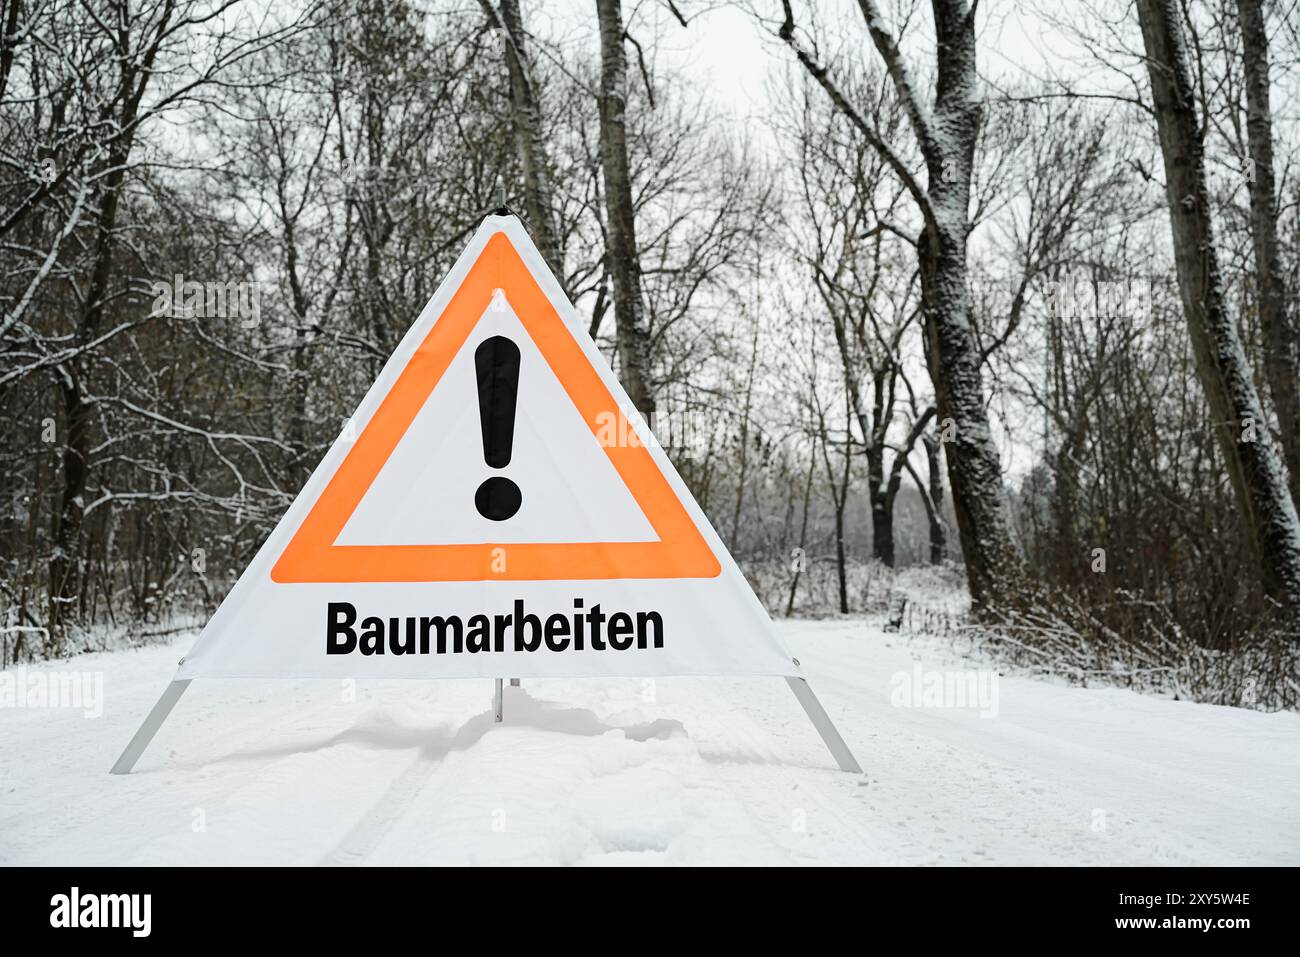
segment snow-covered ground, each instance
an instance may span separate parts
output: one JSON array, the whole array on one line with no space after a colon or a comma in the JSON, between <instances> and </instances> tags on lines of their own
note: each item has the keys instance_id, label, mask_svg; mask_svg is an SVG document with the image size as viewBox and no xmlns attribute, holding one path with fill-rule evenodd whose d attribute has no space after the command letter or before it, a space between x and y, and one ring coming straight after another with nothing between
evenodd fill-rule
<instances>
[{"instance_id":1,"label":"snow-covered ground","mask_svg":"<svg viewBox=\"0 0 1300 957\"><path fill-rule=\"evenodd\" d=\"M351 689L331 681L196 681L130 777L108 776L107 769L162 690L192 635L168 647L80 657L57 668L103 673L104 715L89 719L78 709L0 708L0 863L7 864L1273 864L1300 864L1300 715L1263 713L1167 700L1114 689L1086 690L1012 677L997 679L996 717L972 707L899 706L905 685L963 667L931 648L859 621L778 623L867 774L839 773L782 680L777 679L531 680L507 693L504 725L492 724L490 681L366 681Z\"/></svg>"}]
</instances>

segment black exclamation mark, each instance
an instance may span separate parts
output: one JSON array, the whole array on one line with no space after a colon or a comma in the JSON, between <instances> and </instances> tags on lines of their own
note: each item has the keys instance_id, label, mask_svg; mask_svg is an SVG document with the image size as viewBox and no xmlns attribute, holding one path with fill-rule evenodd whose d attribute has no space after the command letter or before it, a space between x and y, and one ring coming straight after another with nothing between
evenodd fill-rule
<instances>
[{"instance_id":1,"label":"black exclamation mark","mask_svg":"<svg viewBox=\"0 0 1300 957\"><path fill-rule=\"evenodd\" d=\"M509 338L494 336L483 341L476 349L475 360L484 459L487 465L496 469L504 468L511 461L520 359L519 349ZM521 491L514 482L503 476L491 476L480 485L475 496L475 506L483 517L493 521L504 521L516 514L522 503Z\"/></svg>"}]
</instances>

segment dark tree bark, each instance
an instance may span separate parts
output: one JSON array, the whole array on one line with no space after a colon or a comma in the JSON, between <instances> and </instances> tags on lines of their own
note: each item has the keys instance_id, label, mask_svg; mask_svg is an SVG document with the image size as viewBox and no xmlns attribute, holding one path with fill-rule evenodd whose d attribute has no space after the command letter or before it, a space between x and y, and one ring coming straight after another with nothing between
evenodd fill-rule
<instances>
[{"instance_id":1,"label":"dark tree bark","mask_svg":"<svg viewBox=\"0 0 1300 957\"><path fill-rule=\"evenodd\" d=\"M873 558L890 568L894 567L896 562L895 554L892 510L882 494L872 495L871 506Z\"/></svg>"},{"instance_id":2,"label":"dark tree bark","mask_svg":"<svg viewBox=\"0 0 1300 957\"><path fill-rule=\"evenodd\" d=\"M947 529L942 517L942 506L944 495L943 470L941 460L940 443L937 435L926 433L923 438L927 461L928 485L926 499L929 505L927 512L929 526L930 564L940 564L945 560L947 551Z\"/></svg>"},{"instance_id":3,"label":"dark tree bark","mask_svg":"<svg viewBox=\"0 0 1300 957\"><path fill-rule=\"evenodd\" d=\"M1214 237L1206 177L1203 134L1199 127L1195 92L1179 8L1175 0L1137 0L1166 177L1166 190L1180 291L1199 376L1216 423L1215 434L1225 460L1239 510L1254 546L1264 590L1295 615L1300 613L1300 525L1246 359L1235 319L1227 308Z\"/></svg>"},{"instance_id":4,"label":"dark tree bark","mask_svg":"<svg viewBox=\"0 0 1300 957\"><path fill-rule=\"evenodd\" d=\"M1242 39L1247 109L1247 130L1252 169L1248 181L1251 204L1251 223L1261 326L1264 343L1264 373L1277 415L1281 446L1289 472L1292 501L1300 508L1300 345L1297 340L1294 316L1288 303L1278 231L1269 78L1269 49L1261 0L1237 0Z\"/></svg>"},{"instance_id":5,"label":"dark tree bark","mask_svg":"<svg viewBox=\"0 0 1300 957\"><path fill-rule=\"evenodd\" d=\"M883 415L877 411L877 421L883 423L872 439L872 446L867 450L868 466L869 498L872 518L873 557L891 569L896 566L896 550L894 532L894 513L903 473L910 455L935 413L934 407L929 407L918 417L901 445L894 449L894 457L887 476L884 469L884 451L887 447L885 429L893 415ZM879 411L881 401L880 388L877 384L876 406ZM935 518L931 517L932 532Z\"/></svg>"},{"instance_id":6,"label":"dark tree bark","mask_svg":"<svg viewBox=\"0 0 1300 957\"><path fill-rule=\"evenodd\" d=\"M827 470L832 489L835 522L836 560L839 612L846 615L849 611L849 604L847 574L847 551L845 533L845 513L848 497L848 488L851 472L852 452L849 437L846 433L842 462L842 468L837 491L836 483L827 452Z\"/></svg>"},{"instance_id":7,"label":"dark tree bark","mask_svg":"<svg viewBox=\"0 0 1300 957\"><path fill-rule=\"evenodd\" d=\"M619 0L596 0L601 49L601 80L599 104L601 150L608 228L606 260L612 282L621 380L636 410L648 419L654 412L654 400L650 382L650 343L645 324L625 121L627 78L627 61L623 44L624 28Z\"/></svg>"},{"instance_id":8,"label":"dark tree bark","mask_svg":"<svg viewBox=\"0 0 1300 957\"><path fill-rule=\"evenodd\" d=\"M860 416L860 424L867 442L866 448L868 493L872 525L872 557L891 568L895 563L892 498L886 495L884 460L886 445L886 432L892 414L886 412L885 389L887 377L894 375L892 365L874 370L872 383L873 421L870 432L866 431L868 424L864 416ZM846 367L846 378L853 378L854 370ZM846 351L843 356L847 366L849 357Z\"/></svg>"},{"instance_id":9,"label":"dark tree bark","mask_svg":"<svg viewBox=\"0 0 1300 957\"><path fill-rule=\"evenodd\" d=\"M932 212L919 245L926 335L941 429L949 419L955 428L950 442L945 443L950 486L974 606L992 610L1021 586L1021 560L1012 542L1009 517L1003 492L1001 466L985 405L980 350L973 332L967 269L970 190L976 141L983 116L976 71L975 11L962 0L933 0L939 54L933 126L923 137Z\"/></svg>"},{"instance_id":10,"label":"dark tree bark","mask_svg":"<svg viewBox=\"0 0 1300 957\"><path fill-rule=\"evenodd\" d=\"M539 249L563 285L565 277L562 250L553 221L552 191L547 163L539 93L532 64L527 51L527 41L519 0L500 0L499 15L492 7L491 0L479 0L489 18L504 33L506 62L510 80L514 135L523 177L525 213Z\"/></svg>"}]
</instances>

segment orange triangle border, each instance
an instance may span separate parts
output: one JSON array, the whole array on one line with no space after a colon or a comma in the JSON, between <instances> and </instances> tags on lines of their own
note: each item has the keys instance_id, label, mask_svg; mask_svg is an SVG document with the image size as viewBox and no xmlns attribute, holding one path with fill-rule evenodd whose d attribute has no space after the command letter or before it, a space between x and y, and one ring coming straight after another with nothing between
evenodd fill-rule
<instances>
[{"instance_id":1,"label":"orange triangle border","mask_svg":"<svg viewBox=\"0 0 1300 957\"><path fill-rule=\"evenodd\" d=\"M269 577L277 583L426 582L713 578L721 573L721 565L645 445L601 443L614 468L660 539L652 542L568 543L497 543L430 545L338 545L334 542L486 310L497 287L503 290L519 319L595 437L622 410L506 234L498 231L489 240L461 283L272 567Z\"/></svg>"}]
</instances>

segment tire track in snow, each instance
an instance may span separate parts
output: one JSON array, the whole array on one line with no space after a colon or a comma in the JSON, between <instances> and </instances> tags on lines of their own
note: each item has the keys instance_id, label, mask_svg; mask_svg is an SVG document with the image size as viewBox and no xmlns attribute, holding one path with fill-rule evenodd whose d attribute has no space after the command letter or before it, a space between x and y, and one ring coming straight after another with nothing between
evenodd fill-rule
<instances>
[{"instance_id":1,"label":"tire track in snow","mask_svg":"<svg viewBox=\"0 0 1300 957\"><path fill-rule=\"evenodd\" d=\"M365 862L411 807L419 794L429 783L444 760L423 751L390 786L379 800L374 803L341 841L320 859L320 866L359 865Z\"/></svg>"},{"instance_id":2,"label":"tire track in snow","mask_svg":"<svg viewBox=\"0 0 1300 957\"><path fill-rule=\"evenodd\" d=\"M344 838L320 859L321 866L364 864L415 804L419 796L436 778L440 791L464 777L464 762L447 762L453 752L469 749L493 727L493 713L488 711L469 718L451 733L430 731L431 741L420 748L416 758L362 816Z\"/></svg>"}]
</instances>

